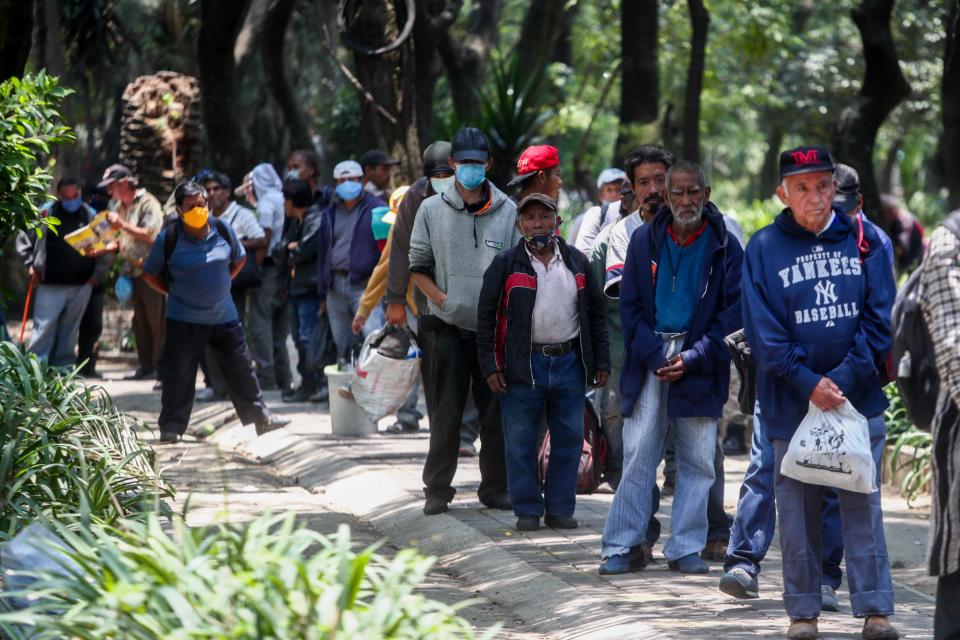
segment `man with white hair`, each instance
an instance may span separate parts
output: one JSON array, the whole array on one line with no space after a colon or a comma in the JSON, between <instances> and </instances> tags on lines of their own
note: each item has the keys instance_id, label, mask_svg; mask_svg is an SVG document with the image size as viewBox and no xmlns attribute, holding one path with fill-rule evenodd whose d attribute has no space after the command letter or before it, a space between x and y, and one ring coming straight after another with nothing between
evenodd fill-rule
<instances>
[{"instance_id":1,"label":"man with white hair","mask_svg":"<svg viewBox=\"0 0 960 640\"><path fill-rule=\"evenodd\" d=\"M597 179L597 187L599 194L600 204L589 209L575 219L567 241L586 255L589 255L597 236L602 229L613 224L620 219L620 190L623 183L629 179L623 170L616 168L607 168L600 173Z\"/></svg>"}]
</instances>

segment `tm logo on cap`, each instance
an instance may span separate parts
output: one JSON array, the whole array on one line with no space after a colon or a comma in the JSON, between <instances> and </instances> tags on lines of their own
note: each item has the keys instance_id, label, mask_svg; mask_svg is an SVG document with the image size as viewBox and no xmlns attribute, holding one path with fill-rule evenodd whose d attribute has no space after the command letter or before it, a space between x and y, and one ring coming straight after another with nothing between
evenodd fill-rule
<instances>
[{"instance_id":1,"label":"tm logo on cap","mask_svg":"<svg viewBox=\"0 0 960 640\"><path fill-rule=\"evenodd\" d=\"M801 150L794 151L791 155L795 163L800 165L820 163L818 149L810 149L805 152Z\"/></svg>"}]
</instances>

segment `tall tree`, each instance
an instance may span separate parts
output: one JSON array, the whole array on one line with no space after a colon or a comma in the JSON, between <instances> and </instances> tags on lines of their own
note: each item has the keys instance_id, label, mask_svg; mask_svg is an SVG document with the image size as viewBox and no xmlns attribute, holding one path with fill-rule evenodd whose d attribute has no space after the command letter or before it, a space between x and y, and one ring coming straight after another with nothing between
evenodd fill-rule
<instances>
[{"instance_id":1,"label":"tall tree","mask_svg":"<svg viewBox=\"0 0 960 640\"><path fill-rule=\"evenodd\" d=\"M554 57L556 47L565 26L566 16L572 13L571 5L562 0L532 0L527 9L522 26L517 52L519 69L524 80L532 76L541 74Z\"/></svg>"},{"instance_id":2,"label":"tall tree","mask_svg":"<svg viewBox=\"0 0 960 640\"><path fill-rule=\"evenodd\" d=\"M656 122L659 111L659 77L658 60L659 0L622 0L621 5L621 99L619 111L620 125L616 146L616 155L619 160L634 146L639 143L639 126Z\"/></svg>"},{"instance_id":3,"label":"tall tree","mask_svg":"<svg viewBox=\"0 0 960 640\"><path fill-rule=\"evenodd\" d=\"M438 51L445 68L455 112L461 124L469 124L479 111L475 89L480 86L486 61L490 51L498 41L499 23L503 0L477 0L471 3L471 9L467 19L466 36L461 44L449 28L438 33L437 40ZM445 14L455 17L459 12L464 0L446 0Z\"/></svg>"},{"instance_id":4,"label":"tall tree","mask_svg":"<svg viewBox=\"0 0 960 640\"><path fill-rule=\"evenodd\" d=\"M270 0L263 18L261 48L261 55L265 79L282 113L284 125L289 133L291 148L310 148L312 144L296 97L286 76L286 58L284 54L285 35L296 0Z\"/></svg>"},{"instance_id":5,"label":"tall tree","mask_svg":"<svg viewBox=\"0 0 960 640\"><path fill-rule=\"evenodd\" d=\"M236 68L234 54L235 44L250 4L250 0L226 3L215 0L200 0L200 24L198 36L198 67L205 127L211 160L214 166L230 175L233 180L239 181L249 164L243 135L235 112Z\"/></svg>"},{"instance_id":6,"label":"tall tree","mask_svg":"<svg viewBox=\"0 0 960 640\"><path fill-rule=\"evenodd\" d=\"M702 0L688 0L688 5L692 27L691 48L684 105L683 124L683 155L686 159L700 163L700 111L707 42L709 29L710 15Z\"/></svg>"},{"instance_id":7,"label":"tall tree","mask_svg":"<svg viewBox=\"0 0 960 640\"><path fill-rule=\"evenodd\" d=\"M951 0L947 29L947 33L942 84L943 154L944 173L949 193L949 203L952 208L960 208L960 0Z\"/></svg>"},{"instance_id":8,"label":"tall tree","mask_svg":"<svg viewBox=\"0 0 960 640\"><path fill-rule=\"evenodd\" d=\"M878 130L892 110L909 95L911 89L901 69L891 31L890 23L894 0L862 0L852 11L852 18L861 35L865 65L864 79L859 94L841 114L840 122L834 137L833 151L836 156L852 166L859 172L864 201L864 210L869 214L877 214L880 210L880 199L874 167L874 149Z\"/></svg>"},{"instance_id":9,"label":"tall tree","mask_svg":"<svg viewBox=\"0 0 960 640\"><path fill-rule=\"evenodd\" d=\"M22 75L31 50L34 18L34 0L0 0L0 82L12 77Z\"/></svg>"}]
</instances>

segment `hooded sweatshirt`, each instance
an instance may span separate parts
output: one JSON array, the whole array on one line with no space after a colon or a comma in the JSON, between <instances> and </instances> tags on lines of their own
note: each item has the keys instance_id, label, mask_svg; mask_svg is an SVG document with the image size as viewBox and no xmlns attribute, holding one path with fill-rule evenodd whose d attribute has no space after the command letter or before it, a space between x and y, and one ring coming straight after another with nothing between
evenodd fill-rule
<instances>
[{"instance_id":1,"label":"hooded sweatshirt","mask_svg":"<svg viewBox=\"0 0 960 640\"><path fill-rule=\"evenodd\" d=\"M285 221L282 191L282 184L278 174L272 165L267 163L262 163L253 168L251 180L257 201L256 210L262 229L270 229L272 234L267 254L273 256L273 251L283 240L283 230Z\"/></svg>"},{"instance_id":2,"label":"hooded sweatshirt","mask_svg":"<svg viewBox=\"0 0 960 640\"><path fill-rule=\"evenodd\" d=\"M757 394L768 438L789 440L808 411L810 396L823 375L834 381L859 412L868 418L880 414L887 406L880 369L891 346L890 317L896 292L892 270L877 233L864 225L864 245L858 247L858 234L846 216L836 212L827 228L817 235L801 227L787 208L772 223L755 234L747 246L743 274L743 316L746 335L758 365Z\"/></svg>"},{"instance_id":3,"label":"hooded sweatshirt","mask_svg":"<svg viewBox=\"0 0 960 640\"><path fill-rule=\"evenodd\" d=\"M441 308L429 301L429 312L448 324L470 331L477 330L477 313L484 273L500 250L516 245L521 236L516 227L516 206L510 198L488 181L490 205L476 214L468 212L455 184L443 192L425 199L417 213L410 242L410 271L429 274L447 297Z\"/></svg>"}]
</instances>

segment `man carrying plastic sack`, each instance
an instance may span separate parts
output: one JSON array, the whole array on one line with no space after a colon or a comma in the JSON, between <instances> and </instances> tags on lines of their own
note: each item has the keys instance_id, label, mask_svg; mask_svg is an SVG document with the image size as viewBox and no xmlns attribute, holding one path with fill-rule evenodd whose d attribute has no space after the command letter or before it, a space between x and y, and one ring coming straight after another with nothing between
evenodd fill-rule
<instances>
[{"instance_id":1,"label":"man carrying plastic sack","mask_svg":"<svg viewBox=\"0 0 960 640\"><path fill-rule=\"evenodd\" d=\"M870 443L877 475L885 438L882 364L892 343L889 322L896 289L879 237L871 228L854 226L846 216L832 211L835 188L832 159L827 148L812 146L785 151L780 158L781 182L776 191L787 208L768 226L756 233L747 246L743 276L743 315L745 331L758 365L757 395L767 435L773 442L775 454L775 496L780 527L784 582L784 604L791 621L787 637L793 639L819 638L817 624L821 606L821 503L824 486L798 481L780 472L791 440L812 405L825 412L850 412L850 405L868 419ZM883 528L880 492L862 493L840 489L840 504L851 605L855 616L865 618L862 636L869 640L897 639L899 635L886 618L893 613L893 593Z\"/></svg>"}]
</instances>

